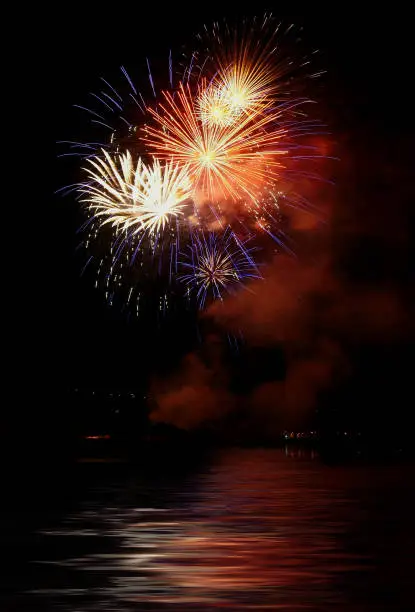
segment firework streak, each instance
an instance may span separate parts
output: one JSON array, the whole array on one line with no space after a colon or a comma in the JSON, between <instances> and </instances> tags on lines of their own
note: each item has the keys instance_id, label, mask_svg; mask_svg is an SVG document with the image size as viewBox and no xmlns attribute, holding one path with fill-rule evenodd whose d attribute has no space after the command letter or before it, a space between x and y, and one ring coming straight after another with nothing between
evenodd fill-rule
<instances>
[{"instance_id":1,"label":"firework streak","mask_svg":"<svg viewBox=\"0 0 415 612\"><path fill-rule=\"evenodd\" d=\"M286 185L292 183L290 164L298 159L316 157L308 146L307 155L299 153L303 136L315 133L318 124L307 119L303 108L310 100L292 94L291 61L284 63L277 45L281 30L268 14L262 21L242 30L213 27L207 50L192 53L178 79L173 73L172 57L170 53L167 86L158 88L147 59L148 82L140 92L123 66L121 84L115 88L105 79L99 93L91 94L100 108L77 107L88 114L94 127L106 131L106 135L83 143L63 141L71 147L63 156L78 156L82 161L83 180L62 190L67 193L75 191L88 212L84 244L91 252L88 261L98 261L96 284L104 282L107 299L112 304L115 294L123 294L125 304L134 303L138 315L144 293L156 288L158 310L168 310L169 295L181 295L186 300L193 300L199 308L239 288L251 278L259 278L257 255L271 250L263 247L264 238L271 238L273 252L283 249L289 250L282 222L281 204L311 210L305 200L287 193ZM310 63L302 59L299 67Z\"/></svg>"}]
</instances>

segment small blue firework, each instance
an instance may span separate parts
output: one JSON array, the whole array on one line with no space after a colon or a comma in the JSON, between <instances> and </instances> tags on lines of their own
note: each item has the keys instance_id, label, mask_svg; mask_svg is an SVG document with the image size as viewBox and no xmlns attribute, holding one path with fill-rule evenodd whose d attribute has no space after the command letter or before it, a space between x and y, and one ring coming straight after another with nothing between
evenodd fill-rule
<instances>
[{"instance_id":1,"label":"small blue firework","mask_svg":"<svg viewBox=\"0 0 415 612\"><path fill-rule=\"evenodd\" d=\"M186 253L182 254L181 265L187 272L179 276L180 280L186 284L189 294L194 293L200 309L204 307L207 299L223 299L224 293L230 293L250 278L259 278L260 274L257 265L253 259L252 254L253 249L246 246L246 241L240 240L229 226L223 233L217 233L210 231L205 232L201 230L193 233L192 240Z\"/></svg>"}]
</instances>

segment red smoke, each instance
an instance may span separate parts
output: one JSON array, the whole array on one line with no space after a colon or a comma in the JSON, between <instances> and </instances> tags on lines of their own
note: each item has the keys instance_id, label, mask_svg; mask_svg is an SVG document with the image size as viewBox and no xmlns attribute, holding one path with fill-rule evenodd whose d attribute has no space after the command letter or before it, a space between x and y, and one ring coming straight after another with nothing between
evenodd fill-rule
<instances>
[{"instance_id":1,"label":"red smoke","mask_svg":"<svg viewBox=\"0 0 415 612\"><path fill-rule=\"evenodd\" d=\"M186 356L181 365L179 372L165 383L158 381L155 386L155 391L157 407L152 414L152 420L170 423L184 429L191 429L204 424L214 423L224 417L232 408L234 404L234 399L227 389L220 362L215 358L210 368L195 352Z\"/></svg>"},{"instance_id":2,"label":"red smoke","mask_svg":"<svg viewBox=\"0 0 415 612\"><path fill-rule=\"evenodd\" d=\"M219 419L235 410L242 412L248 427L261 427L269 431L283 426L305 421L317 405L322 394L353 375L355 357L361 346L402 342L412 334L413 326L408 307L408 284L403 267L409 242L405 205L392 197L403 180L385 161L363 147L352 156L343 152L336 188L328 191L306 182L303 189L312 201L322 203L328 213L332 208L330 199L337 194L331 222L323 233L308 214L293 212L290 227L296 231L297 242L304 251L297 259L278 254L263 271L264 279L254 281L245 290L212 305L205 315L220 330L237 334L241 331L248 345L252 347L277 347L284 351L286 368L282 381L276 365L275 379L257 383L251 392L232 397L226 372L229 365L219 356L205 366L204 349L187 357L177 375L161 387L158 383L154 387L158 407L152 415L154 420L166 421L182 427L197 427Z\"/></svg>"}]
</instances>

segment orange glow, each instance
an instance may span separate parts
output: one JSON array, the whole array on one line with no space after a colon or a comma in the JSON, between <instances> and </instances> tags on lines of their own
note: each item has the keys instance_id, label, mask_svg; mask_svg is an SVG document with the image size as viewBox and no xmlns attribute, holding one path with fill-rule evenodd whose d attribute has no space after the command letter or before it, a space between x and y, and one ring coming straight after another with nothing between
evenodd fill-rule
<instances>
[{"instance_id":1,"label":"orange glow","mask_svg":"<svg viewBox=\"0 0 415 612\"><path fill-rule=\"evenodd\" d=\"M267 115L257 108L245 112L233 125L207 125L200 120L197 107L189 87L181 84L175 97L169 92L164 92L165 105L159 105L159 110L149 109L157 126L146 126L145 131L148 145L159 158L170 160L174 163L187 168L194 187L194 198L196 202L206 196L213 201L227 199L236 200L248 197L254 201L258 198L260 188L275 181L281 168L280 156L287 154L281 145L281 140L287 130L277 127L276 123L281 113L267 106Z\"/></svg>"}]
</instances>

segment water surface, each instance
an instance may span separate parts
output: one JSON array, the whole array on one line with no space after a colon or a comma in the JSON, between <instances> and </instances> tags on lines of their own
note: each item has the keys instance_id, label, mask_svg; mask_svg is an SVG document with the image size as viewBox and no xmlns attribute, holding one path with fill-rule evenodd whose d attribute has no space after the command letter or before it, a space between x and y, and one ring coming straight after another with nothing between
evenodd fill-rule
<instances>
[{"instance_id":1,"label":"water surface","mask_svg":"<svg viewBox=\"0 0 415 612\"><path fill-rule=\"evenodd\" d=\"M191 471L160 469L151 473L143 468L121 465L80 466L66 503L37 512L35 503L27 500L26 507L2 524L6 565L2 610L91 612L96 611L176 610L202 612L210 610L359 611L389 610L394 612L412 609L412 585L415 581L414 468L409 466L325 466L315 454L277 450L237 449L218 452Z\"/></svg>"}]
</instances>

